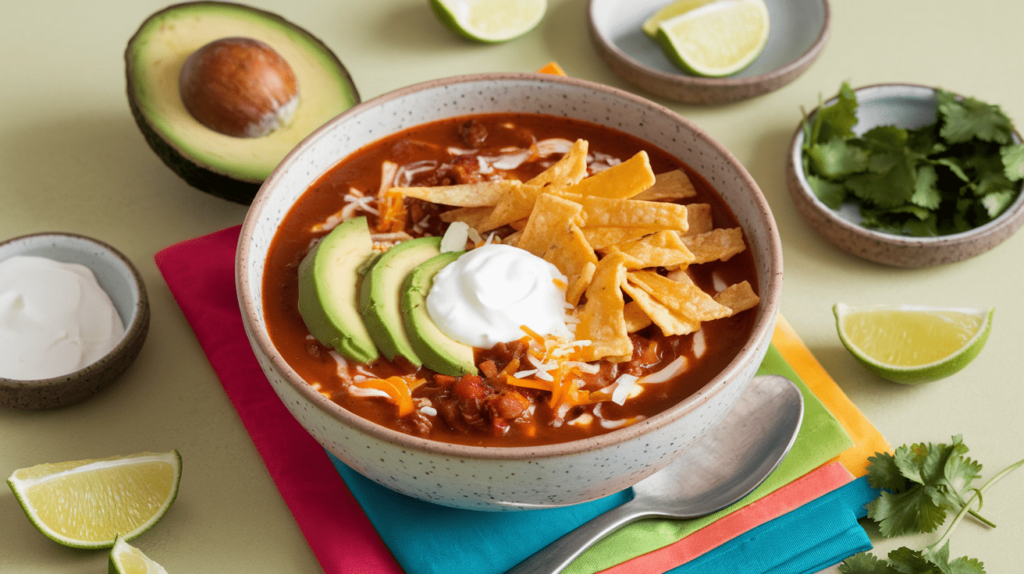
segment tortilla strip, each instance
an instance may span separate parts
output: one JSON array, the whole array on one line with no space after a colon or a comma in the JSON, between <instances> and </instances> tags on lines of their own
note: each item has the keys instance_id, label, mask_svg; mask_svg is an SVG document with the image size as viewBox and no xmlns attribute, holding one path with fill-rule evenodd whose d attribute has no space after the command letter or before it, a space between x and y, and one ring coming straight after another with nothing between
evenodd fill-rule
<instances>
[{"instance_id":1,"label":"tortilla strip","mask_svg":"<svg viewBox=\"0 0 1024 574\"><path fill-rule=\"evenodd\" d=\"M562 158L539 174L525 183L525 185L538 186L567 186L576 184L586 177L587 171L586 159L588 152L589 144L588 140L576 139L569 151L564 154Z\"/></svg>"},{"instance_id":2,"label":"tortilla strip","mask_svg":"<svg viewBox=\"0 0 1024 574\"><path fill-rule=\"evenodd\" d=\"M448 224L457 221L461 221L478 230L480 223L486 220L493 210L491 206L481 206L479 207L467 207L455 208L445 212L440 215L440 219Z\"/></svg>"},{"instance_id":3,"label":"tortilla strip","mask_svg":"<svg viewBox=\"0 0 1024 574\"><path fill-rule=\"evenodd\" d=\"M584 266L578 277L568 286L566 294L566 301L574 307L578 305L580 299L592 281L596 268L596 264L588 261Z\"/></svg>"},{"instance_id":4,"label":"tortilla strip","mask_svg":"<svg viewBox=\"0 0 1024 574\"><path fill-rule=\"evenodd\" d=\"M512 223L512 222L529 217L533 210L537 199L547 188L539 185L525 184L510 191L499 199L488 217L476 227L479 232L484 233Z\"/></svg>"},{"instance_id":5,"label":"tortilla strip","mask_svg":"<svg viewBox=\"0 0 1024 574\"><path fill-rule=\"evenodd\" d=\"M629 338L624 313L625 301L620 287L626 280L628 255L617 253L604 258L598 262L593 279L586 291L587 302L578 316L580 320L575 333L576 340L590 341L590 345L583 347L579 350L576 359L587 362L602 359L614 361L623 357L627 359L632 355L633 346Z\"/></svg>"},{"instance_id":6,"label":"tortilla strip","mask_svg":"<svg viewBox=\"0 0 1024 574\"><path fill-rule=\"evenodd\" d=\"M687 211L688 229L683 235L696 235L709 232L713 229L713 221L711 213L711 205L704 203L697 204L687 204Z\"/></svg>"},{"instance_id":7,"label":"tortilla strip","mask_svg":"<svg viewBox=\"0 0 1024 574\"><path fill-rule=\"evenodd\" d=\"M623 314L627 327L627 333L634 333L643 329L652 324L651 319L637 301L635 300L625 304Z\"/></svg>"},{"instance_id":8,"label":"tortilla strip","mask_svg":"<svg viewBox=\"0 0 1024 574\"><path fill-rule=\"evenodd\" d=\"M643 200L686 199L697 196L695 188L686 173L682 170L675 170L656 175L654 184L639 194L632 199Z\"/></svg>"},{"instance_id":9,"label":"tortilla strip","mask_svg":"<svg viewBox=\"0 0 1024 574\"><path fill-rule=\"evenodd\" d=\"M627 279L629 283L644 290L666 307L673 310L680 316L693 321L701 322L732 316L732 309L718 303L710 296L694 284L674 281L653 271L640 270L628 272Z\"/></svg>"},{"instance_id":10,"label":"tortilla strip","mask_svg":"<svg viewBox=\"0 0 1024 574\"><path fill-rule=\"evenodd\" d=\"M640 151L628 160L584 179L572 187L572 192L583 196L600 197L615 199L626 199L634 196L651 187L655 182L655 177L649 163L649 157L645 151Z\"/></svg>"},{"instance_id":11,"label":"tortilla strip","mask_svg":"<svg viewBox=\"0 0 1024 574\"><path fill-rule=\"evenodd\" d=\"M717 260L726 261L733 256L745 250L746 246L741 228L718 228L706 233L692 236L684 235L682 241L695 257L693 264L699 264Z\"/></svg>"},{"instance_id":12,"label":"tortilla strip","mask_svg":"<svg viewBox=\"0 0 1024 574\"><path fill-rule=\"evenodd\" d=\"M621 287L633 300L630 304L636 303L648 317L650 321L657 325L666 336L691 334L700 329L701 323L685 316L656 299L649 293L642 288L631 284L628 279Z\"/></svg>"},{"instance_id":13,"label":"tortilla strip","mask_svg":"<svg viewBox=\"0 0 1024 574\"><path fill-rule=\"evenodd\" d=\"M666 229L684 232L688 229L686 207L680 204L587 196L554 189L551 193L582 205L586 218L586 227L641 227L656 230Z\"/></svg>"},{"instance_id":14,"label":"tortilla strip","mask_svg":"<svg viewBox=\"0 0 1024 574\"><path fill-rule=\"evenodd\" d=\"M640 238L655 232L659 230L640 227L584 227L583 232L588 241L594 249L599 250L627 241Z\"/></svg>"},{"instance_id":15,"label":"tortilla strip","mask_svg":"<svg viewBox=\"0 0 1024 574\"><path fill-rule=\"evenodd\" d=\"M411 197L434 203L462 207L469 207L492 206L496 205L502 197L520 187L522 183L516 180L500 180L466 184L430 187L393 187L388 191L401 194L406 197Z\"/></svg>"},{"instance_id":16,"label":"tortilla strip","mask_svg":"<svg viewBox=\"0 0 1024 574\"><path fill-rule=\"evenodd\" d=\"M538 208L533 211L516 245L553 264L566 276L568 285L573 287L583 274L588 263L597 264L597 256L583 235L579 225L583 221L582 206L549 194L543 194L537 201Z\"/></svg>"},{"instance_id":17,"label":"tortilla strip","mask_svg":"<svg viewBox=\"0 0 1024 574\"><path fill-rule=\"evenodd\" d=\"M682 242L678 233L671 231L660 231L641 238L617 244L608 248L608 253L620 251L631 256L639 261L639 268L666 267L687 265L693 261L694 257Z\"/></svg>"},{"instance_id":18,"label":"tortilla strip","mask_svg":"<svg viewBox=\"0 0 1024 574\"><path fill-rule=\"evenodd\" d=\"M760 300L757 294L753 290L748 281L744 281L730 286L714 296L715 301L731 309L734 314L750 309L758 305Z\"/></svg>"}]
</instances>

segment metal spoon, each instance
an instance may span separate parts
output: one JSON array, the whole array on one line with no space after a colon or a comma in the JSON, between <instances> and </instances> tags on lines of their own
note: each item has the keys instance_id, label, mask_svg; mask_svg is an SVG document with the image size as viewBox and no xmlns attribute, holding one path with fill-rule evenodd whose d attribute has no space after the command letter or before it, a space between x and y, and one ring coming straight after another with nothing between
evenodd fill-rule
<instances>
[{"instance_id":1,"label":"metal spoon","mask_svg":"<svg viewBox=\"0 0 1024 574\"><path fill-rule=\"evenodd\" d=\"M505 574L534 574L559 572L591 545L621 527L642 518L653 517L688 519L711 514L734 503L752 491L775 469L791 448L801 424L804 407L803 398L798 388L787 378L775 374L755 378L733 408L722 421L686 449L668 466L633 486L633 499L595 518L557 540L510 570Z\"/></svg>"}]
</instances>

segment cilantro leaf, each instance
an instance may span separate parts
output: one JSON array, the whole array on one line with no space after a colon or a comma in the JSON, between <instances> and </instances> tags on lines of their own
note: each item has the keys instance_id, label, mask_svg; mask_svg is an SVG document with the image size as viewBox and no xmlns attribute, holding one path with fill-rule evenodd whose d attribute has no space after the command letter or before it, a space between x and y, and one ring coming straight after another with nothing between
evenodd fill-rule
<instances>
[{"instance_id":1,"label":"cilantro leaf","mask_svg":"<svg viewBox=\"0 0 1024 574\"><path fill-rule=\"evenodd\" d=\"M905 158L898 160L886 171L879 173L867 173L854 175L846 180L846 187L857 197L870 205L885 208L893 208L901 206L908 202L915 192L914 172L913 165Z\"/></svg>"},{"instance_id":2,"label":"cilantro leaf","mask_svg":"<svg viewBox=\"0 0 1024 574\"><path fill-rule=\"evenodd\" d=\"M844 139L852 138L854 134L852 128L859 122L856 113L858 106L856 96L852 89L846 81L842 83L836 103L827 107L821 107L817 114L818 130L811 143L826 143L835 138Z\"/></svg>"},{"instance_id":3,"label":"cilantro leaf","mask_svg":"<svg viewBox=\"0 0 1024 574\"><path fill-rule=\"evenodd\" d=\"M990 219L994 219L1003 212L1013 203L1019 193L1011 190L990 193L981 199L981 204L985 209Z\"/></svg>"},{"instance_id":4,"label":"cilantro leaf","mask_svg":"<svg viewBox=\"0 0 1024 574\"><path fill-rule=\"evenodd\" d=\"M1004 168L1004 175L1011 181L1021 181L1024 177L1024 144L1004 146L1000 149L1000 154Z\"/></svg>"},{"instance_id":5,"label":"cilantro leaf","mask_svg":"<svg viewBox=\"0 0 1024 574\"><path fill-rule=\"evenodd\" d=\"M938 175L933 165L927 164L919 166L917 170L915 184L914 192L909 201L917 206L933 210L938 209L942 200L942 194L938 186Z\"/></svg>"},{"instance_id":6,"label":"cilantro leaf","mask_svg":"<svg viewBox=\"0 0 1024 574\"><path fill-rule=\"evenodd\" d=\"M832 209L838 209L844 201L847 195L845 186L841 183L834 182L812 175L808 175L807 180L818 199Z\"/></svg>"},{"instance_id":7,"label":"cilantro leaf","mask_svg":"<svg viewBox=\"0 0 1024 574\"><path fill-rule=\"evenodd\" d=\"M869 484L872 488L881 489L897 492L901 492L908 487L907 480L901 473L899 467L897 466L893 455L889 453L877 453L873 456L868 458L869 465L867 479Z\"/></svg>"},{"instance_id":8,"label":"cilantro leaf","mask_svg":"<svg viewBox=\"0 0 1024 574\"><path fill-rule=\"evenodd\" d=\"M939 90L939 114L942 119L941 136L951 143L961 143L976 139L1004 144L1010 144L1013 130L1012 124L998 106L989 104L970 98L959 100L950 93Z\"/></svg>"},{"instance_id":9,"label":"cilantro leaf","mask_svg":"<svg viewBox=\"0 0 1024 574\"><path fill-rule=\"evenodd\" d=\"M829 179L836 179L867 170L870 153L860 147L848 143L849 140L833 139L828 142L812 146L808 152L809 157L815 171L822 176Z\"/></svg>"},{"instance_id":10,"label":"cilantro leaf","mask_svg":"<svg viewBox=\"0 0 1024 574\"><path fill-rule=\"evenodd\" d=\"M899 574L899 572L893 568L885 561L876 557L870 553L865 552L857 554L846 559L838 568L842 574Z\"/></svg>"},{"instance_id":11,"label":"cilantro leaf","mask_svg":"<svg viewBox=\"0 0 1024 574\"><path fill-rule=\"evenodd\" d=\"M935 531L945 520L947 511L950 507L941 491L933 486L916 485L903 492L895 493L883 491L879 497L868 505L868 517L878 522L881 534L885 537L891 537L922 532L926 533Z\"/></svg>"}]
</instances>

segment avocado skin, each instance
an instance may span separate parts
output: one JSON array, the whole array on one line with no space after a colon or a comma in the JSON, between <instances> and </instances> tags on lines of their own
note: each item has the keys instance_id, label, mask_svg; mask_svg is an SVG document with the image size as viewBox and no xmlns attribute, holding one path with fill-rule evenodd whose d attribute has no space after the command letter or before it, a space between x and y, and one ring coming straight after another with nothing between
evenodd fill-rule
<instances>
[{"instance_id":1,"label":"avocado skin","mask_svg":"<svg viewBox=\"0 0 1024 574\"><path fill-rule=\"evenodd\" d=\"M362 363L371 363L379 357L378 351L363 322L358 308L359 270L368 257L372 257L372 244L365 216L357 217L339 224L310 251L299 265L299 286L298 307L303 320L312 335L322 344L331 346L339 353L348 359ZM357 252L356 256L363 255L354 265L350 257L347 262L351 276L337 277L323 275L331 270L323 267L336 262L329 251L340 250ZM341 294L351 293L351 300L338 303L330 296L338 296L338 290L328 291L331 285L339 285L331 279L340 279L351 284L343 286Z\"/></svg>"},{"instance_id":2,"label":"avocado skin","mask_svg":"<svg viewBox=\"0 0 1024 574\"><path fill-rule=\"evenodd\" d=\"M180 151L158 133L145 117L135 99L134 68L131 56L132 48L145 26L145 21L129 41L124 53L127 97L132 115L149 146L167 166L193 188L227 200L245 205L251 204L263 182L239 179L220 172L211 167L199 164ZM146 22L169 12L185 9L193 6L230 4L237 8L243 8L279 25L296 31L323 48L324 52L330 56L338 74L342 76L349 87L355 104L361 103L361 98L349 72L329 47L306 30L276 14L250 6L212 1L201 1L173 4L149 16Z\"/></svg>"},{"instance_id":3,"label":"avocado skin","mask_svg":"<svg viewBox=\"0 0 1024 574\"><path fill-rule=\"evenodd\" d=\"M401 311L400 299L406 278L413 268L440 253L441 237L423 237L401 242L378 258L364 278L360 287L360 311L371 337L382 355L392 362L396 356L404 357L413 367L420 368L422 362L412 347L407 334ZM409 269L401 274L400 269Z\"/></svg>"},{"instance_id":4,"label":"avocado skin","mask_svg":"<svg viewBox=\"0 0 1024 574\"><path fill-rule=\"evenodd\" d=\"M449 337L440 330L429 316L426 305L426 298L432 286L434 277L438 271L458 258L463 252L447 252L427 260L410 273L405 282L401 302L402 314L410 342L426 368L445 375L456 376L467 374L479 374L474 359L474 349Z\"/></svg>"}]
</instances>

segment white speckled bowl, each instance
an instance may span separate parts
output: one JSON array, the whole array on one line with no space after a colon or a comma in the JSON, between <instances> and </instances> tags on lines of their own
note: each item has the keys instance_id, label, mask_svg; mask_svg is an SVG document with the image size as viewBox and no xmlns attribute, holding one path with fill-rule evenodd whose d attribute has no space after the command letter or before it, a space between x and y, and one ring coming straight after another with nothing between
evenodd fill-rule
<instances>
[{"instance_id":1,"label":"white speckled bowl","mask_svg":"<svg viewBox=\"0 0 1024 574\"><path fill-rule=\"evenodd\" d=\"M817 198L806 179L801 160L804 137L801 120L793 137L787 160L787 187L795 206L811 227L832 244L850 253L870 261L898 267L924 267L957 262L980 254L993 248L1011 236L1024 222L1024 193L1020 193L1014 203L995 220L967 232L935 237L910 237L864 228L858 208L852 203L845 204L838 210L833 210ZM915 128L935 122L938 105L934 88L920 85L900 84L880 84L855 89L858 101L858 123L853 130L858 136L877 126L890 125L906 128ZM1015 131L1014 142L1021 143L1021 137ZM824 103L826 107L836 102L832 99ZM811 119L817 112L817 108L810 113Z\"/></svg>"},{"instance_id":2,"label":"white speckled bowl","mask_svg":"<svg viewBox=\"0 0 1024 574\"><path fill-rule=\"evenodd\" d=\"M297 147L262 186L243 224L236 267L236 278L244 325L259 363L288 409L321 444L355 470L391 489L416 498L450 506L486 510L509 510L575 504L611 494L626 488L668 464L676 454L724 416L746 388L767 350L778 310L782 278L780 241L770 209L753 179L729 152L696 126L669 110L628 93L589 82L538 74L488 74L438 80L401 89L356 106L325 125ZM653 418L612 433L570 443L528 448L491 448L453 445L418 438L384 428L340 408L307 385L280 356L268 336L262 310L262 277L268 246L286 212L311 183L346 155L386 135L429 121L487 112L534 112L575 118L627 131L681 158L714 185L733 210L746 232L757 264L762 301L751 338L723 372L693 396Z\"/></svg>"},{"instance_id":3,"label":"white speckled bowl","mask_svg":"<svg viewBox=\"0 0 1024 574\"><path fill-rule=\"evenodd\" d=\"M770 21L769 39L763 51L750 66L731 76L720 78L699 77L682 71L668 59L658 44L642 31L641 24L671 0L588 0L588 18L592 40L598 53L614 72L627 81L651 93L687 104L716 105L757 97L785 86L801 75L817 58L827 42L830 26L830 8L827 0L766 0Z\"/></svg>"},{"instance_id":4,"label":"white speckled bowl","mask_svg":"<svg viewBox=\"0 0 1024 574\"><path fill-rule=\"evenodd\" d=\"M115 348L97 361L79 370L64 376L29 381L0 378L0 405L25 410L49 409L81 402L107 386L120 376L137 357L147 336L150 320L149 302L144 283L136 268L122 253L106 243L84 236L65 233L40 233L10 239L0 243L0 261L19 255L46 257L60 262L81 264L92 270L99 284L110 297L126 331Z\"/></svg>"}]
</instances>

